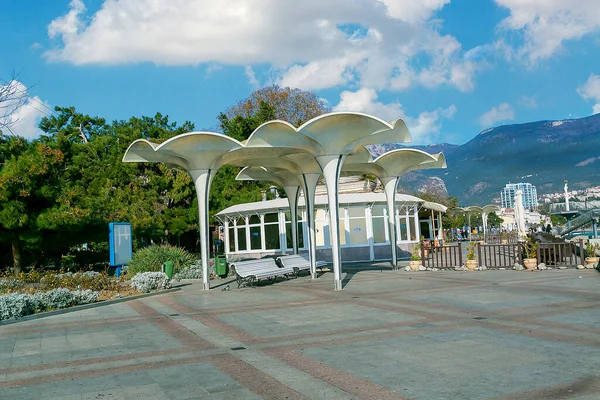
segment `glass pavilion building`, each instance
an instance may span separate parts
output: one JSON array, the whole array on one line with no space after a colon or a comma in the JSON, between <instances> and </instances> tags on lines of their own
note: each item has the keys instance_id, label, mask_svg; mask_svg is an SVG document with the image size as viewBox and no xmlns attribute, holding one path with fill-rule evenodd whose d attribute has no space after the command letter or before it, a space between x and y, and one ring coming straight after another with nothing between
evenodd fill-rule
<instances>
[{"instance_id":1,"label":"glass pavilion building","mask_svg":"<svg viewBox=\"0 0 600 400\"><path fill-rule=\"evenodd\" d=\"M342 262L386 260L391 259L390 238L388 219L390 214L387 209L385 194L381 191L375 191L373 186L354 177L340 178L339 203L339 224ZM240 257L245 258L291 253L292 249L290 209L286 197L277 199L236 205L219 212L216 216L222 223L222 237L228 258ZM425 201L414 196L397 193L396 198L396 209L394 213L396 220L398 254L400 258L409 256L413 246L419 241L420 236L430 240L441 239L442 232L441 228L442 214L446 212L446 207L440 204ZM318 186L315 198L315 217L317 260L331 262L331 253L330 234L326 190L324 186ZM298 207L298 246L300 252L308 251L306 215L304 199L301 194Z\"/></svg>"}]
</instances>

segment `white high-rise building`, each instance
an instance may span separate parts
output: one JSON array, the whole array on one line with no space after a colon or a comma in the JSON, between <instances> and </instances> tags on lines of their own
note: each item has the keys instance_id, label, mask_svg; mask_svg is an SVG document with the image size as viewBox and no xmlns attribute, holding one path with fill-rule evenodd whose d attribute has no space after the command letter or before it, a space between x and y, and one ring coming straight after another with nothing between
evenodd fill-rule
<instances>
[{"instance_id":1,"label":"white high-rise building","mask_svg":"<svg viewBox=\"0 0 600 400\"><path fill-rule=\"evenodd\" d=\"M515 204L514 199L517 190L522 190L523 194L523 205L525 209L536 210L538 205L537 192L535 187L529 183L514 183L516 184L508 183L505 187L501 192L501 200L503 208L514 208Z\"/></svg>"}]
</instances>

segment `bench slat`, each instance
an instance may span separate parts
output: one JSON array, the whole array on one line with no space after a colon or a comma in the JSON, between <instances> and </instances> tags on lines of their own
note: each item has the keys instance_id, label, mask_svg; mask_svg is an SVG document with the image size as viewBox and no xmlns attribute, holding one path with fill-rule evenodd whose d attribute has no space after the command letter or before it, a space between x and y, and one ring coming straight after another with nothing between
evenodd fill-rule
<instances>
[{"instance_id":1,"label":"bench slat","mask_svg":"<svg viewBox=\"0 0 600 400\"><path fill-rule=\"evenodd\" d=\"M231 263L235 270L238 277L238 287L244 281L250 282L254 280L271 278L275 278L278 276L283 276L287 277L288 274L295 274L294 267L289 267L279 268L279 267L273 258L266 259L262 259L243 261Z\"/></svg>"}]
</instances>

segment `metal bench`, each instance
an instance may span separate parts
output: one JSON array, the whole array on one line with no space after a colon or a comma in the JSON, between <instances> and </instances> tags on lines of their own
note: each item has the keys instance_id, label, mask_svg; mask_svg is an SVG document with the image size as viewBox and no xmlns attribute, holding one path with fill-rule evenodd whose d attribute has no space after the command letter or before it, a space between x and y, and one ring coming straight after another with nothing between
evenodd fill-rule
<instances>
[{"instance_id":1,"label":"metal bench","mask_svg":"<svg viewBox=\"0 0 600 400\"><path fill-rule=\"evenodd\" d=\"M264 259L259 259L235 262L231 264L234 268L238 285L238 289L244 282L250 287L263 278L273 281L279 276L289 279L289 275L292 274L297 275L293 267L279 267L273 258L266 258Z\"/></svg>"},{"instance_id":2,"label":"metal bench","mask_svg":"<svg viewBox=\"0 0 600 400\"><path fill-rule=\"evenodd\" d=\"M301 271L306 270L310 271L310 262L308 258L308 254L297 254L295 255L290 255L282 256L277 258L278 262L284 267L290 267L294 269L296 275ZM328 264L324 261L316 261L316 268L321 269Z\"/></svg>"}]
</instances>

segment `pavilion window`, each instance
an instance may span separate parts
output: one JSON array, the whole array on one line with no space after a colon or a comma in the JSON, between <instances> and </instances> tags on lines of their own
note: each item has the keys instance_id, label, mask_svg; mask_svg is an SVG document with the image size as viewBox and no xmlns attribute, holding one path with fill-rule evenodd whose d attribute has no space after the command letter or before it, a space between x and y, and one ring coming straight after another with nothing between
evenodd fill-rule
<instances>
[{"instance_id":1,"label":"pavilion window","mask_svg":"<svg viewBox=\"0 0 600 400\"><path fill-rule=\"evenodd\" d=\"M279 226L278 213L270 213L264 215L264 222L265 242L266 250L278 250L280 247Z\"/></svg>"},{"instance_id":2,"label":"pavilion window","mask_svg":"<svg viewBox=\"0 0 600 400\"><path fill-rule=\"evenodd\" d=\"M325 209L315 209L315 227L316 235L315 233L316 245L318 247L323 247L329 245L328 230L328 216Z\"/></svg>"},{"instance_id":3,"label":"pavilion window","mask_svg":"<svg viewBox=\"0 0 600 400\"><path fill-rule=\"evenodd\" d=\"M298 247L299 249L303 249L307 248L304 238L305 236L304 234L305 228L307 224L306 217L306 213L304 212L300 212L298 216L298 226L297 230L298 234L298 242L299 240Z\"/></svg>"},{"instance_id":4,"label":"pavilion window","mask_svg":"<svg viewBox=\"0 0 600 400\"><path fill-rule=\"evenodd\" d=\"M389 241L386 234L387 230L387 225L388 221L387 216L387 210L385 206L379 205L373 205L372 210L372 222L373 240L375 244L380 243L385 243Z\"/></svg>"},{"instance_id":5,"label":"pavilion window","mask_svg":"<svg viewBox=\"0 0 600 400\"><path fill-rule=\"evenodd\" d=\"M410 237L410 241L418 241L419 239L419 234L420 230L417 230L418 215L417 210L417 206L410 206L409 208L408 206L409 215L409 219L408 217L409 223Z\"/></svg>"},{"instance_id":6,"label":"pavilion window","mask_svg":"<svg viewBox=\"0 0 600 400\"><path fill-rule=\"evenodd\" d=\"M261 222L259 215L252 215L249 219L250 243L250 250L262 250Z\"/></svg>"},{"instance_id":7,"label":"pavilion window","mask_svg":"<svg viewBox=\"0 0 600 400\"><path fill-rule=\"evenodd\" d=\"M235 244L235 226L230 226L228 229L229 246L229 250L230 252L234 252L236 251Z\"/></svg>"},{"instance_id":8,"label":"pavilion window","mask_svg":"<svg viewBox=\"0 0 600 400\"><path fill-rule=\"evenodd\" d=\"M286 243L286 249L293 249L292 239L291 224L291 213L289 212L284 212L285 220Z\"/></svg>"},{"instance_id":9,"label":"pavilion window","mask_svg":"<svg viewBox=\"0 0 600 400\"><path fill-rule=\"evenodd\" d=\"M348 240L349 233L346 229L347 223L347 216L344 208L340 208L339 211L339 225L340 245L342 246L347 244Z\"/></svg>"},{"instance_id":10,"label":"pavilion window","mask_svg":"<svg viewBox=\"0 0 600 400\"><path fill-rule=\"evenodd\" d=\"M365 207L351 207L347 209L349 229L349 245L355 245L368 244L367 231L366 227L367 223L365 211Z\"/></svg>"},{"instance_id":11,"label":"pavilion window","mask_svg":"<svg viewBox=\"0 0 600 400\"><path fill-rule=\"evenodd\" d=\"M409 220L413 218L412 211L412 207L408 206L398 206L398 217L397 222L399 234L398 239L399 242L404 242L409 241L409 234L410 234L409 230L411 230L409 226L411 221Z\"/></svg>"},{"instance_id":12,"label":"pavilion window","mask_svg":"<svg viewBox=\"0 0 600 400\"><path fill-rule=\"evenodd\" d=\"M247 240L246 232L247 228L246 219L242 217L237 219L236 224L237 249L237 251L244 251L248 250L247 245Z\"/></svg>"}]
</instances>

